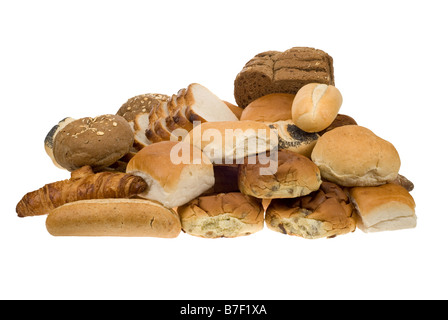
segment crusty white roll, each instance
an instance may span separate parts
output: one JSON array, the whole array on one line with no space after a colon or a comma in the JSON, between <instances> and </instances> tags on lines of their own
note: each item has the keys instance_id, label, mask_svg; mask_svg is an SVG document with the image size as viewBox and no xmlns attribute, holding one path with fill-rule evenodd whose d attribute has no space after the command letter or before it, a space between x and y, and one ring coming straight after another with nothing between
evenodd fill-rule
<instances>
[{"instance_id":1,"label":"crusty white roll","mask_svg":"<svg viewBox=\"0 0 448 320\"><path fill-rule=\"evenodd\" d=\"M229 164L237 162L248 156L275 150L278 146L278 137L276 131L271 128L266 124L260 122L247 120L245 121L227 121L209 122L203 123L192 129L186 137L185 141L201 149L214 164Z\"/></svg>"},{"instance_id":2,"label":"crusty white roll","mask_svg":"<svg viewBox=\"0 0 448 320\"><path fill-rule=\"evenodd\" d=\"M71 202L55 209L48 214L46 221L46 228L51 235L58 236L109 236L174 238L178 236L181 230L180 220L176 212L152 201L140 199L97 199L95 200L86 200Z\"/></svg>"},{"instance_id":3,"label":"crusty white roll","mask_svg":"<svg viewBox=\"0 0 448 320\"><path fill-rule=\"evenodd\" d=\"M256 159L248 158L245 163L239 166L238 183L240 191L245 194L258 198L264 199L285 198L292 198L306 195L318 189L322 183L320 173L318 167L308 158L302 155L286 150L281 150L277 152L277 157L273 157L268 161L261 162L257 157Z\"/></svg>"},{"instance_id":4,"label":"crusty white roll","mask_svg":"<svg viewBox=\"0 0 448 320\"><path fill-rule=\"evenodd\" d=\"M319 190L303 197L288 199L273 199L267 209L265 219L267 227L272 230L285 234L302 237L308 239L314 239L326 237L333 237L355 231L356 227L356 221L354 208L345 192L338 185L328 182L323 182Z\"/></svg>"},{"instance_id":5,"label":"crusty white roll","mask_svg":"<svg viewBox=\"0 0 448 320\"><path fill-rule=\"evenodd\" d=\"M177 211L180 217L183 231L191 235L207 238L218 238L222 237L231 238L241 236L250 235L263 229L264 223L264 208L259 200L242 194L238 192L232 192L230 193L221 193L214 195L202 196L178 208Z\"/></svg>"},{"instance_id":6,"label":"crusty white roll","mask_svg":"<svg viewBox=\"0 0 448 320\"><path fill-rule=\"evenodd\" d=\"M335 87L331 85L315 83L311 83L304 86L297 92L292 105L292 120L298 127L307 132L318 132L323 130L329 126L335 119L339 111L342 104L342 96L339 90Z\"/></svg>"},{"instance_id":7,"label":"crusty white roll","mask_svg":"<svg viewBox=\"0 0 448 320\"><path fill-rule=\"evenodd\" d=\"M322 135L318 140L311 154L311 159L316 163L320 170L322 177L337 184L348 187L357 186L373 186L380 185L393 180L397 178L398 172L401 164L399 154L393 145L389 142L377 136L370 130L364 127L356 125L348 125L346 126L338 127Z\"/></svg>"},{"instance_id":8,"label":"crusty white roll","mask_svg":"<svg viewBox=\"0 0 448 320\"><path fill-rule=\"evenodd\" d=\"M407 229L416 227L417 219L415 212L415 201L408 191L404 187L392 183L374 187L355 187L350 189L350 194L351 200L355 206L358 216L358 228L365 232L392 231L392 230Z\"/></svg>"},{"instance_id":9,"label":"crusty white roll","mask_svg":"<svg viewBox=\"0 0 448 320\"><path fill-rule=\"evenodd\" d=\"M147 190L139 195L144 198L157 201L169 208L180 206L195 198L213 186L215 181L214 178L213 166L209 159L197 148L186 143L180 142L164 141L151 144L135 154L127 165L126 172L144 178L148 185Z\"/></svg>"},{"instance_id":10,"label":"crusty white roll","mask_svg":"<svg viewBox=\"0 0 448 320\"><path fill-rule=\"evenodd\" d=\"M280 121L284 121L292 119L292 104L295 96L293 94L281 93L273 93L261 97L255 100L250 103L244 108L240 118L240 120L250 120L257 121L266 122L270 123Z\"/></svg>"}]
</instances>

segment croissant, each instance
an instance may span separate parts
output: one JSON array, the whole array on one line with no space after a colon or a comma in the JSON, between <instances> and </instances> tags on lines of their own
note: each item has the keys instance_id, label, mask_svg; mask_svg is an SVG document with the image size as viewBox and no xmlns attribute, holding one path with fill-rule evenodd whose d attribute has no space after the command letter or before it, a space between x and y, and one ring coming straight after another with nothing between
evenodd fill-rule
<instances>
[{"instance_id":1,"label":"croissant","mask_svg":"<svg viewBox=\"0 0 448 320\"><path fill-rule=\"evenodd\" d=\"M27 193L16 206L16 211L19 217L39 215L43 215L48 213L52 210L67 203L80 200L115 198L130 198L144 191L148 186L143 178L129 174L112 172L104 172L94 173L90 166L85 166L72 172L70 179L47 184L38 190Z\"/></svg>"}]
</instances>

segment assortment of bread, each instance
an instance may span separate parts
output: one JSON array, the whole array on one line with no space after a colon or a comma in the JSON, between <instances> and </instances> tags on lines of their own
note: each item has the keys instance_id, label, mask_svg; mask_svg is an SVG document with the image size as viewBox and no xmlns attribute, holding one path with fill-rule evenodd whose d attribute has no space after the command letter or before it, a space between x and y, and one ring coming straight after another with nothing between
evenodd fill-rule
<instances>
[{"instance_id":1,"label":"assortment of bread","mask_svg":"<svg viewBox=\"0 0 448 320\"><path fill-rule=\"evenodd\" d=\"M335 85L333 58L321 50L295 46L285 52L271 51L260 53L246 63L234 82L235 104L222 100L202 84L193 83L173 94L148 93L134 96L126 101L116 113L78 119L68 117L62 120L49 131L45 139L45 150L55 166L70 172L70 179L47 183L40 189L26 193L16 206L18 217L46 215L46 229L53 236L121 236L175 238L182 232L202 238L231 238L253 234L263 229L265 224L269 230L306 239L329 238L353 232L358 228L365 232L405 229L416 227L415 202L410 193L414 187L411 181L399 173L401 162L398 152L392 144L356 122L352 117L339 113L342 106L342 94Z\"/></svg>"}]
</instances>

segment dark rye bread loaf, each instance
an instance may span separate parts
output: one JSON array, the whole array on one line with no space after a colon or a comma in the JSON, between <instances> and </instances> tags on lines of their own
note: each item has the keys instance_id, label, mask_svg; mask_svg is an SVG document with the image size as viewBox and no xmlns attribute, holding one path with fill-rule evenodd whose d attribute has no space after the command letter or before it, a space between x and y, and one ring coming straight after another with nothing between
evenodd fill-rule
<instances>
[{"instance_id":1,"label":"dark rye bread loaf","mask_svg":"<svg viewBox=\"0 0 448 320\"><path fill-rule=\"evenodd\" d=\"M236 103L241 107L245 107L254 100L265 95L273 93L283 93L296 94L299 89L306 84L311 83L320 83L334 85L334 81L333 58L321 50L305 47L294 47L283 52L273 51L269 51L258 54L247 63L236 77L234 84L234 94Z\"/></svg>"}]
</instances>

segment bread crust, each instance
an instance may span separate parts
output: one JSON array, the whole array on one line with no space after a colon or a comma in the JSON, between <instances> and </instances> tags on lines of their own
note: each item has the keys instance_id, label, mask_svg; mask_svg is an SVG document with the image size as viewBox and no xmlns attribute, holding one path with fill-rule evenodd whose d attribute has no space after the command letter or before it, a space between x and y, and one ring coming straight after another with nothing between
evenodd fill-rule
<instances>
[{"instance_id":1,"label":"bread crust","mask_svg":"<svg viewBox=\"0 0 448 320\"><path fill-rule=\"evenodd\" d=\"M299 128L307 132L319 132L330 126L335 119L339 111L342 104L342 95L336 87L330 85L314 83L310 83L302 87L297 93L292 104L292 120Z\"/></svg>"},{"instance_id":2,"label":"bread crust","mask_svg":"<svg viewBox=\"0 0 448 320\"><path fill-rule=\"evenodd\" d=\"M343 186L349 187L358 186L373 186L380 185L397 178L398 172L401 164L399 154L393 145L389 142L377 136L370 130L364 127L356 125L349 125L339 127L327 132L319 138L311 154L311 158L318 166L323 178Z\"/></svg>"},{"instance_id":3,"label":"bread crust","mask_svg":"<svg viewBox=\"0 0 448 320\"><path fill-rule=\"evenodd\" d=\"M322 50L306 47L293 47L283 52L275 51L267 51L258 54L248 61L236 77L234 83L234 94L236 103L243 108L256 99L271 93L283 93L296 94L300 88L309 83L321 83L335 85L333 63L332 57Z\"/></svg>"},{"instance_id":4,"label":"bread crust","mask_svg":"<svg viewBox=\"0 0 448 320\"><path fill-rule=\"evenodd\" d=\"M123 117L116 115L103 115L93 118L87 117L76 120L69 123L58 132L55 138L53 151L55 160L58 164L70 171L73 171L87 165L92 167L95 171L108 166L114 163L130 151L133 145L134 139L134 133L128 122Z\"/></svg>"},{"instance_id":5,"label":"bread crust","mask_svg":"<svg viewBox=\"0 0 448 320\"><path fill-rule=\"evenodd\" d=\"M272 123L272 122L283 121L292 119L292 106L295 95L291 94L283 93L273 93L261 97L253 101L243 109L240 120L248 120Z\"/></svg>"},{"instance_id":6,"label":"bread crust","mask_svg":"<svg viewBox=\"0 0 448 320\"><path fill-rule=\"evenodd\" d=\"M182 223L182 227L185 232L192 235L207 238L213 238L226 237L230 238L252 234L263 229L264 221L264 210L260 200L235 192L231 192L206 196L202 196L193 200L177 209L179 215Z\"/></svg>"},{"instance_id":7,"label":"bread crust","mask_svg":"<svg viewBox=\"0 0 448 320\"><path fill-rule=\"evenodd\" d=\"M265 199L288 198L292 198L306 195L318 189L322 183L320 173L318 168L311 160L304 156L287 150L281 150L277 153L278 157L276 169L270 174L261 174L261 168L268 168L271 164L261 164L258 160L252 161L248 160L247 163L241 164L239 168L238 179L239 190L243 193L258 198Z\"/></svg>"},{"instance_id":8,"label":"bread crust","mask_svg":"<svg viewBox=\"0 0 448 320\"><path fill-rule=\"evenodd\" d=\"M166 208L157 203L148 200L134 199L105 199L103 200L86 200L69 203L53 210L48 216L46 220L46 227L49 233L55 236L111 236L134 237L149 237L174 238L178 236L181 230L180 220L176 212Z\"/></svg>"},{"instance_id":9,"label":"bread crust","mask_svg":"<svg viewBox=\"0 0 448 320\"><path fill-rule=\"evenodd\" d=\"M345 192L338 185L328 182L323 182L319 190L303 197L290 199L273 199L267 209L265 219L267 227L272 230L289 235L298 236L309 239L314 239L326 237L333 237L355 231L356 227L356 221L354 208Z\"/></svg>"}]
</instances>

